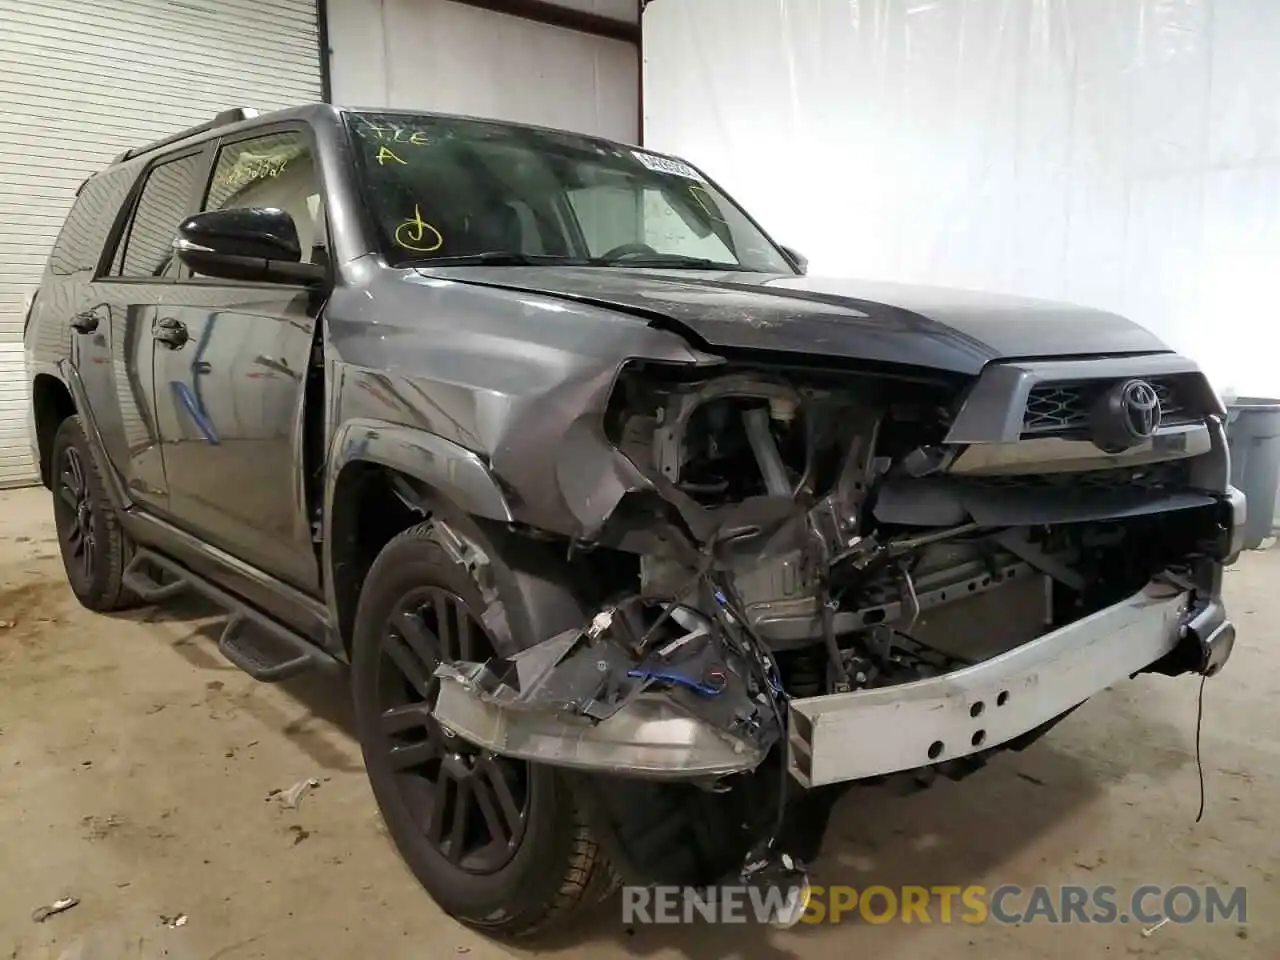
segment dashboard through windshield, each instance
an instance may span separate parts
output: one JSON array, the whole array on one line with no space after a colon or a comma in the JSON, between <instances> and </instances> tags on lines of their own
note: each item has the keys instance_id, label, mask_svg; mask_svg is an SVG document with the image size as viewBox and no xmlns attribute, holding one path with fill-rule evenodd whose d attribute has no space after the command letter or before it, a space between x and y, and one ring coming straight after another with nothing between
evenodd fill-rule
<instances>
[{"instance_id":1,"label":"dashboard through windshield","mask_svg":"<svg viewBox=\"0 0 1280 960\"><path fill-rule=\"evenodd\" d=\"M365 113L348 115L365 199L375 222L385 257L396 266L419 262L511 264L563 264L725 269L792 274L795 270L768 237L726 196L693 167L679 160L601 140L567 133L463 118Z\"/></svg>"}]
</instances>

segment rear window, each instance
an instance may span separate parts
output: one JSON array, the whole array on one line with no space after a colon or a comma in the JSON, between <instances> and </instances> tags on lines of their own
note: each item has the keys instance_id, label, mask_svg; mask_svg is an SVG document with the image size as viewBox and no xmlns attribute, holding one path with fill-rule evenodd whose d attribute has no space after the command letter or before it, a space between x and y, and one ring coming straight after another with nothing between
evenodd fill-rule
<instances>
[{"instance_id":1,"label":"rear window","mask_svg":"<svg viewBox=\"0 0 1280 960\"><path fill-rule=\"evenodd\" d=\"M118 171L110 171L98 175L86 182L76 199L55 243L49 262L51 272L58 275L68 275L84 271L92 271L96 268L109 232L120 208L125 200L133 178Z\"/></svg>"}]
</instances>

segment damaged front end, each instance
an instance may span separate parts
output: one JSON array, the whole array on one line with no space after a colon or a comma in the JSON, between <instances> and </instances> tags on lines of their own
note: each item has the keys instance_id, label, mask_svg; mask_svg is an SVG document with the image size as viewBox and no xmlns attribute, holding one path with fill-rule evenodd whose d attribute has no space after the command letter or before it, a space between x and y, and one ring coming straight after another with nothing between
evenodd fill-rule
<instances>
[{"instance_id":1,"label":"damaged front end","mask_svg":"<svg viewBox=\"0 0 1280 960\"><path fill-rule=\"evenodd\" d=\"M1215 673L1228 658L1235 633L1220 603L1221 570L1237 553L1243 501L1229 485L1221 405L1193 364L1172 354L1116 359L990 364L977 380L888 369L833 371L810 366L631 364L623 368L603 413L580 417L564 435L556 468L564 503L580 525L571 549L598 557L611 576L610 599L589 622L504 660L446 665L436 716L445 727L497 753L563 767L659 780L686 780L717 790L775 757L803 788L926 770L961 776L999 747L1021 747L1106 685L1141 671Z\"/></svg>"},{"instance_id":2,"label":"damaged front end","mask_svg":"<svg viewBox=\"0 0 1280 960\"><path fill-rule=\"evenodd\" d=\"M756 768L780 738L777 681L762 683L746 663L751 654L726 639L714 640L717 625L690 606L670 604L651 622L644 620L645 604L634 602L599 612L587 630L566 632L512 657L482 664L444 665L437 715L453 732L498 753L549 765L650 778L713 782L727 776Z\"/></svg>"}]
</instances>

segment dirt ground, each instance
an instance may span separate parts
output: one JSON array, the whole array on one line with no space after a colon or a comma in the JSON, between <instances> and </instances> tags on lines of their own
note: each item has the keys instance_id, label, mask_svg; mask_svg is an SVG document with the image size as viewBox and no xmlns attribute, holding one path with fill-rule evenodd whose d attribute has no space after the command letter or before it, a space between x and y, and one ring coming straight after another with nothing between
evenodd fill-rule
<instances>
[{"instance_id":1,"label":"dirt ground","mask_svg":"<svg viewBox=\"0 0 1280 960\"><path fill-rule=\"evenodd\" d=\"M1280 635L1280 549L1249 554L1226 578L1241 637L1227 671L1206 685L1203 748L1209 805L1200 825L1194 747L1198 680L1142 677L1101 694L1024 754L1003 754L977 776L901 799L875 787L852 791L838 809L814 882L830 884L1114 885L1123 895L1142 883L1247 886L1248 924L1167 924L1146 937L1142 925L950 924L844 922L778 931L756 927L675 926L623 928L620 901L608 901L570 932L518 949L488 941L442 915L402 867L381 827L351 733L342 676L312 676L281 686L259 685L227 664L215 650L219 617L192 603L104 618L78 608L63 580L46 490L0 492L0 959L281 958L557 957L762 960L1103 957L1280 958L1280 837L1273 831L1280 802ZM275 793L311 776L320 782L296 810L286 810ZM75 908L36 924L31 911L66 894L80 898Z\"/></svg>"}]
</instances>

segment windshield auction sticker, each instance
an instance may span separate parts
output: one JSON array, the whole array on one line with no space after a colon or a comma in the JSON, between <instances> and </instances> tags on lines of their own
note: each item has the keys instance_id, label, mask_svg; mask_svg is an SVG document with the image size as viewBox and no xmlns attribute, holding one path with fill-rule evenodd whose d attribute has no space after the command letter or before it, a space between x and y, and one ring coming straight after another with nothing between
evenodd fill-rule
<instances>
[{"instance_id":1,"label":"windshield auction sticker","mask_svg":"<svg viewBox=\"0 0 1280 960\"><path fill-rule=\"evenodd\" d=\"M632 151L634 157L647 168L656 172L683 177L700 182L704 180L693 167L681 161L638 151Z\"/></svg>"}]
</instances>

